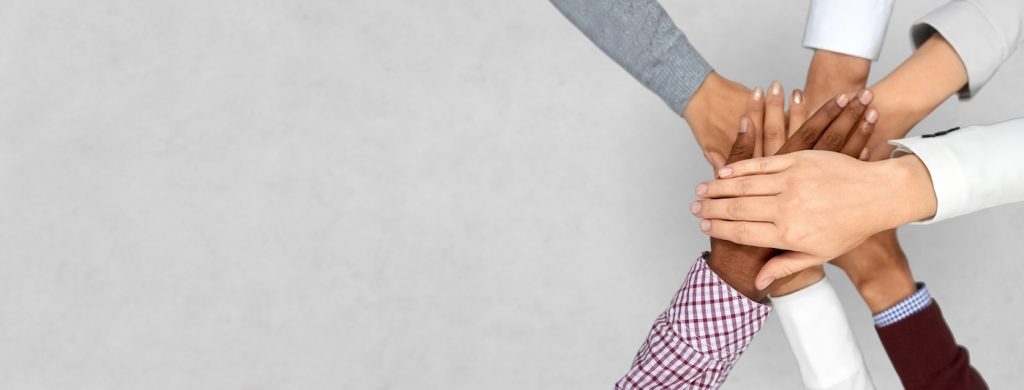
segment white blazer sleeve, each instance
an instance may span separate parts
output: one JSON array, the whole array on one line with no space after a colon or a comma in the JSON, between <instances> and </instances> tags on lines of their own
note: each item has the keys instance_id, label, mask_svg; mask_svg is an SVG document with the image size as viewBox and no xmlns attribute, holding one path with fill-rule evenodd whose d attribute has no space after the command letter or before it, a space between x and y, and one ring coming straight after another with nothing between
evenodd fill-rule
<instances>
[{"instance_id":1,"label":"white blazer sleeve","mask_svg":"<svg viewBox=\"0 0 1024 390\"><path fill-rule=\"evenodd\" d=\"M958 54L965 66L968 74L968 84L960 93L960 98L969 98L978 92L995 73L1003 62L1007 60L1024 40L1024 0L954 0L931 12L916 22L912 28L912 39L918 47L936 31L946 39Z\"/></svg>"},{"instance_id":2,"label":"white blazer sleeve","mask_svg":"<svg viewBox=\"0 0 1024 390\"><path fill-rule=\"evenodd\" d=\"M805 388L816 390L865 390L874 388L860 349L837 295L826 277L814 284L784 297L772 297L772 302L797 362Z\"/></svg>"},{"instance_id":3,"label":"white blazer sleeve","mask_svg":"<svg viewBox=\"0 0 1024 390\"><path fill-rule=\"evenodd\" d=\"M811 0L803 43L806 48L826 50L877 61L881 50L892 10L894 0Z\"/></svg>"},{"instance_id":4,"label":"white blazer sleeve","mask_svg":"<svg viewBox=\"0 0 1024 390\"><path fill-rule=\"evenodd\" d=\"M890 141L896 148L893 157L914 153L922 161L929 171L937 201L936 216L921 223L931 223L970 213L987 208L1024 200L1024 153L1020 152L1024 144L1024 117L988 126L973 126L928 137L914 137Z\"/></svg>"}]
</instances>

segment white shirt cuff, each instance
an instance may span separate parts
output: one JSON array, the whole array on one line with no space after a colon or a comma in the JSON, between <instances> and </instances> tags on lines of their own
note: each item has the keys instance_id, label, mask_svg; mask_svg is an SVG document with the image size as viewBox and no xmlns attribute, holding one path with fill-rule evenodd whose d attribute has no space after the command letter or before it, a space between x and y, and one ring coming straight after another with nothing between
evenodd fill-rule
<instances>
[{"instance_id":1,"label":"white shirt cuff","mask_svg":"<svg viewBox=\"0 0 1024 390\"><path fill-rule=\"evenodd\" d=\"M874 389L873 385L865 365L861 352L837 294L827 279L824 278L818 282L791 294L779 297L772 297L772 302L798 364L805 387L809 389Z\"/></svg>"},{"instance_id":2,"label":"white shirt cuff","mask_svg":"<svg viewBox=\"0 0 1024 390\"><path fill-rule=\"evenodd\" d=\"M918 136L896 140L892 140L888 143L897 147L890 156L894 158L910 154L916 155L928 169L931 179L936 198L936 214L930 219L913 223L915 224L928 224L951 218L960 215L962 210L967 209L970 201L968 192L963 190L969 185L968 179L959 165L960 157L955 149L948 143Z\"/></svg>"},{"instance_id":3,"label":"white shirt cuff","mask_svg":"<svg viewBox=\"0 0 1024 390\"><path fill-rule=\"evenodd\" d=\"M803 43L806 48L826 50L877 61L881 50L892 11L894 0L811 0Z\"/></svg>"}]
</instances>

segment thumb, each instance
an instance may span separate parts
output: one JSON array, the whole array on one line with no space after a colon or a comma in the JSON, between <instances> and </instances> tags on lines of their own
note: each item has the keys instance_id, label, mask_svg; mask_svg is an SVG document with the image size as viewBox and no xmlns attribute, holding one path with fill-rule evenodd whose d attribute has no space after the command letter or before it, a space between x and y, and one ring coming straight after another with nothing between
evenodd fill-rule
<instances>
[{"instance_id":1,"label":"thumb","mask_svg":"<svg viewBox=\"0 0 1024 390\"><path fill-rule=\"evenodd\" d=\"M717 172L726 165L726 160L724 156L720 153L713 151L709 151L704 154L706 158L712 166L715 172Z\"/></svg>"},{"instance_id":2,"label":"thumb","mask_svg":"<svg viewBox=\"0 0 1024 390\"><path fill-rule=\"evenodd\" d=\"M762 267L757 276L755 286L759 290L765 290L776 280L796 273L804 269L827 262L827 259L802 252L787 251L774 257L770 260Z\"/></svg>"}]
</instances>

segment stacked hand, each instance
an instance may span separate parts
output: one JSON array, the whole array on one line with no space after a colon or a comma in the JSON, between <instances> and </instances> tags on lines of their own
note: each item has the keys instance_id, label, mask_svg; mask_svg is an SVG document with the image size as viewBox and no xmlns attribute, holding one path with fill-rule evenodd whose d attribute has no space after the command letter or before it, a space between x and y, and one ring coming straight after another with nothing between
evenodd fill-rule
<instances>
[{"instance_id":1,"label":"stacked hand","mask_svg":"<svg viewBox=\"0 0 1024 390\"><path fill-rule=\"evenodd\" d=\"M781 85L776 82L769 89L767 95L759 88L754 91L748 101L746 113L740 121L739 134L727 158L727 163L732 164L760 156L769 156L809 149L815 149L857 155L861 153L871 134L878 119L877 112L867 107L872 99L871 91L864 90L852 99L844 94L829 100L805 123L806 109L799 91L794 92L787 125L785 109L785 95ZM750 298L760 300L764 298L767 284L754 286L754 277L765 261L773 257L777 252L772 246L747 246L724 240L713 239L711 258L708 264L731 285ZM714 205L705 207L705 202L693 203L692 210L699 217L709 212L715 213ZM702 221L702 228L711 229L710 221ZM719 173L727 173L728 168L723 168Z\"/></svg>"}]
</instances>

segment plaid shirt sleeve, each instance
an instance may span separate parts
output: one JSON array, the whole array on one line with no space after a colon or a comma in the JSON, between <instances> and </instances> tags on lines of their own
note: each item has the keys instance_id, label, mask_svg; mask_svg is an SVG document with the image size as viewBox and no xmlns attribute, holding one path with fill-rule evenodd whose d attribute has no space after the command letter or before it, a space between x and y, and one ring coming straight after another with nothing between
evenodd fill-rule
<instances>
[{"instance_id":1,"label":"plaid shirt sleeve","mask_svg":"<svg viewBox=\"0 0 1024 390\"><path fill-rule=\"evenodd\" d=\"M754 336L762 327L771 310L768 306L751 301L727 284L712 271L705 260L706 256L701 256L691 269L684 283L669 306L656 320L646 340L638 352L628 373L616 383L615 389L715 389L723 382L733 365L749 344Z\"/></svg>"}]
</instances>

